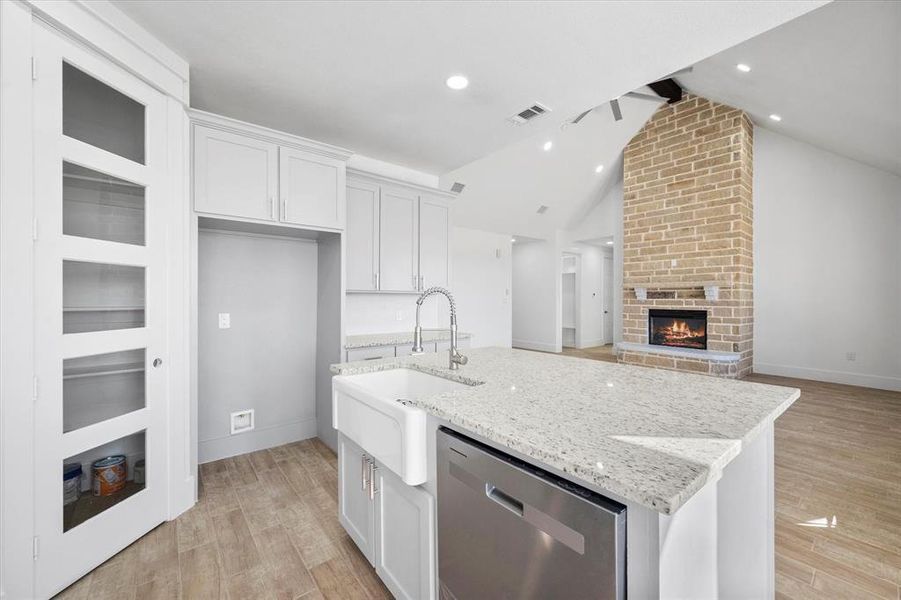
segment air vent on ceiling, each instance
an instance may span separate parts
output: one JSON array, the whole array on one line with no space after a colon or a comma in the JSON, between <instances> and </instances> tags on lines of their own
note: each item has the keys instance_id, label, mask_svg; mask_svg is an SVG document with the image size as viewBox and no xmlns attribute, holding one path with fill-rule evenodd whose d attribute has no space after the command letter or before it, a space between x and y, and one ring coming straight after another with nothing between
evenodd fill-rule
<instances>
[{"instance_id":1,"label":"air vent on ceiling","mask_svg":"<svg viewBox=\"0 0 901 600\"><path fill-rule=\"evenodd\" d=\"M548 107L536 102L531 106L508 118L509 120L516 124L523 124L529 121L545 114L551 111Z\"/></svg>"},{"instance_id":2,"label":"air vent on ceiling","mask_svg":"<svg viewBox=\"0 0 901 600\"><path fill-rule=\"evenodd\" d=\"M542 205L536 210L537 214L543 214L548 210L548 206L544 205Z\"/></svg>"},{"instance_id":3,"label":"air vent on ceiling","mask_svg":"<svg viewBox=\"0 0 901 600\"><path fill-rule=\"evenodd\" d=\"M465 184L459 182L455 182L451 187L451 191L458 194L462 192L465 188Z\"/></svg>"}]
</instances>

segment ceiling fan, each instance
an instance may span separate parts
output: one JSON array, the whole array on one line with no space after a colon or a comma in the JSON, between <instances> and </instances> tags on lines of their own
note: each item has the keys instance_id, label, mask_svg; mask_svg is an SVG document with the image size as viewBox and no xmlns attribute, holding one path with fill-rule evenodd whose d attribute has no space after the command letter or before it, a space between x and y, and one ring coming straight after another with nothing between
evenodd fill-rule
<instances>
[{"instance_id":1,"label":"ceiling fan","mask_svg":"<svg viewBox=\"0 0 901 600\"><path fill-rule=\"evenodd\" d=\"M673 73L661 79L655 81L648 84L654 91L662 95L655 95L632 91L608 101L615 121L621 121L623 117L619 101L623 97L628 97L648 101L660 103L665 102L673 102L681 98L682 89L671 77L679 74L691 72L694 68L690 66ZM590 113L604 105L600 104L585 111L566 123L566 125L573 124L577 124L581 121ZM677 87L677 92L672 89Z\"/></svg>"}]
</instances>

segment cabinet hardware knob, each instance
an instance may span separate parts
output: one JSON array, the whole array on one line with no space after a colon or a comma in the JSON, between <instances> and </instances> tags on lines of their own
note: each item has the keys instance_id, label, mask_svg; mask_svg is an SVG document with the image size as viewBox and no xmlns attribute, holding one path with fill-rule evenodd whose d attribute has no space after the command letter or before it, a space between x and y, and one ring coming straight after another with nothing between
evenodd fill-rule
<instances>
[{"instance_id":1,"label":"cabinet hardware knob","mask_svg":"<svg viewBox=\"0 0 901 600\"><path fill-rule=\"evenodd\" d=\"M161 366L163 361L159 358L155 358L152 363L153 367L157 367L157 368Z\"/></svg>"}]
</instances>

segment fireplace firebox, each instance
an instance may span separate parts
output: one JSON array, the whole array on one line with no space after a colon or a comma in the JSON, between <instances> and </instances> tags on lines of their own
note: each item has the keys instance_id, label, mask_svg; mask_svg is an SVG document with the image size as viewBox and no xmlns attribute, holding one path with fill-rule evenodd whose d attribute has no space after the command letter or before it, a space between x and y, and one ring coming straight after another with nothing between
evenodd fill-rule
<instances>
[{"instance_id":1,"label":"fireplace firebox","mask_svg":"<svg viewBox=\"0 0 901 600\"><path fill-rule=\"evenodd\" d=\"M698 349L707 349L707 312L703 310L679 310L649 309L649 343L653 345Z\"/></svg>"}]
</instances>

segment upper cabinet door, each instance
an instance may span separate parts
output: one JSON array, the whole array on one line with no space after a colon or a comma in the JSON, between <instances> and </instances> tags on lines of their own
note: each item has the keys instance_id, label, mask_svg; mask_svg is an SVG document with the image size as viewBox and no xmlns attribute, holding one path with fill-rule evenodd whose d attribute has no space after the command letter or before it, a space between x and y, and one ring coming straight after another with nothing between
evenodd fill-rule
<instances>
[{"instance_id":1,"label":"upper cabinet door","mask_svg":"<svg viewBox=\"0 0 901 600\"><path fill-rule=\"evenodd\" d=\"M344 229L344 220L345 171L343 162L311 154L291 148L281 147L279 152L280 168L281 221L293 224L333 229Z\"/></svg>"},{"instance_id":2,"label":"upper cabinet door","mask_svg":"<svg viewBox=\"0 0 901 600\"><path fill-rule=\"evenodd\" d=\"M346 260L346 285L348 290L361 291L374 291L378 289L379 239L379 189L377 185L353 181L349 181L347 187Z\"/></svg>"},{"instance_id":3,"label":"upper cabinet door","mask_svg":"<svg viewBox=\"0 0 901 600\"><path fill-rule=\"evenodd\" d=\"M235 134L201 126L194 126L194 201L195 211L230 216L263 220L276 220L278 183L278 145Z\"/></svg>"},{"instance_id":4,"label":"upper cabinet door","mask_svg":"<svg viewBox=\"0 0 901 600\"><path fill-rule=\"evenodd\" d=\"M419 197L415 192L387 186L381 186L380 217L379 290L385 291L416 292L419 288L418 242L419 212Z\"/></svg>"},{"instance_id":5,"label":"upper cabinet door","mask_svg":"<svg viewBox=\"0 0 901 600\"><path fill-rule=\"evenodd\" d=\"M450 281L450 208L448 204L438 199L423 196L420 203L420 238L419 243L420 275L420 289L426 289L433 286L449 287Z\"/></svg>"}]
</instances>

